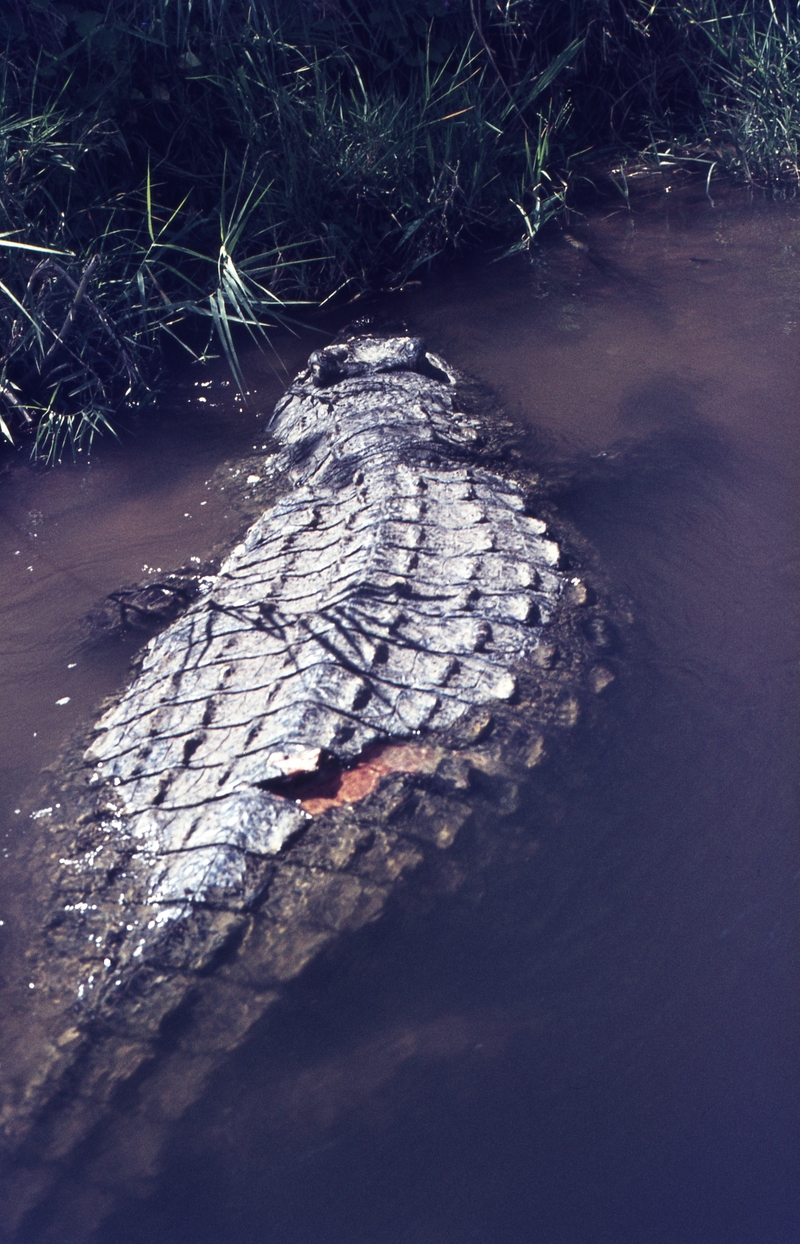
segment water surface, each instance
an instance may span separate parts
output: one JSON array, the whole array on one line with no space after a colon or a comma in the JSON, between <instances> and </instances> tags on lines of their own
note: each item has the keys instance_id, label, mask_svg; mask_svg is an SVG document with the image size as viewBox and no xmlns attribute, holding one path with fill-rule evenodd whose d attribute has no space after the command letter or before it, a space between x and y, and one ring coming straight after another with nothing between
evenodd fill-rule
<instances>
[{"instance_id":1,"label":"water surface","mask_svg":"<svg viewBox=\"0 0 800 1244\"><path fill-rule=\"evenodd\" d=\"M218 1072L200 1100L160 1135L149 1166L104 1161L102 1134L72 1161L23 1227L24 1244L240 1244L689 1244L786 1244L800 1238L800 1067L797 1024L798 736L800 209L729 194L714 203L692 190L642 199L634 213L606 211L573 224L583 250L553 239L535 255L493 264L473 259L405 294L390 307L447 359L494 388L519 429L524 449L562 479L559 506L589 539L636 620L620 651L600 730L578 732L571 748L535 775L517 820L529 851L478 862L467 839L453 847L454 892L417 895L313 965ZM10 832L4 900L14 910L14 809L20 788L54 752L66 728L124 676L125 653L75 659L72 626L97 598L150 565L168 567L205 552L235 521L204 486L216 462L257 442L249 416L227 401L213 419L199 418L193 377L179 395L192 417L165 420L154 442L100 453L91 468L11 473L0 511L6 590L2 618L6 739L0 778ZM251 382L266 406L281 388L262 367ZM290 370L308 343L291 346ZM13 917L0 932L13 943Z\"/></svg>"}]
</instances>

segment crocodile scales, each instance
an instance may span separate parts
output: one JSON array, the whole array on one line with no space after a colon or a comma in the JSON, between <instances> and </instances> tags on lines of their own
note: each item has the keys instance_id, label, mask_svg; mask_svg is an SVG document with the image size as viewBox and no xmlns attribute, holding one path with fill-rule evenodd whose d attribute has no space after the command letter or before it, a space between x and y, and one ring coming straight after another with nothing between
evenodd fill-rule
<instances>
[{"instance_id":1,"label":"crocodile scales","mask_svg":"<svg viewBox=\"0 0 800 1244\"><path fill-rule=\"evenodd\" d=\"M374 741L447 727L471 708L514 696L517 671L529 663L565 584L557 544L546 536L545 522L528 514L522 487L485 469L463 464L471 428L459 426L453 378L416 338L366 338L318 352L276 408L271 431L283 448L282 466L294 486L252 526L186 615L150 643L140 674L117 705L100 720L87 759L96 765L94 780L113 783L120 815L151 870L150 902L159 904L164 917L221 893L246 894L246 854L275 854L307 821L307 814L269 785L317 768L329 757L350 763Z\"/></svg>"},{"instance_id":2,"label":"crocodile scales","mask_svg":"<svg viewBox=\"0 0 800 1244\"><path fill-rule=\"evenodd\" d=\"M36 882L15 1021L0 1042L0 1137L7 1148L26 1154L26 1182L17 1165L3 1194L21 1224L59 1172L59 1163L100 1125L99 1183L135 1186L140 1172L150 1170L172 1122L201 1093L209 1075L319 953L379 917L393 895L452 891L500 852L528 859L531 809L518 814L520 788L560 734L614 677L605 663L611 647L598 596L570 574L546 521L527 512L531 475L513 479L480 448L492 439L490 423L458 410L465 383L414 337L360 337L318 351L278 404L270 426L278 452L266 461L277 497L216 572L180 585L187 611L145 646L137 675L90 731L80 730L44 778L25 865ZM123 1085L132 1103L109 1130L109 1104ZM317 798L331 775L342 797ZM457 835L463 845L460 864L448 858ZM418 884L404 892L401 882L419 868Z\"/></svg>"}]
</instances>

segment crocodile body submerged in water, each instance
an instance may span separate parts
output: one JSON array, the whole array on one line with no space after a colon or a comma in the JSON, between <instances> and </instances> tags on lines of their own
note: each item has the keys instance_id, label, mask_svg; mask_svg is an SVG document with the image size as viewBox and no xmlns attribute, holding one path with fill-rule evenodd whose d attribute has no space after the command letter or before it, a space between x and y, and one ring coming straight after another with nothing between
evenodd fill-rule
<instances>
[{"instance_id":1,"label":"crocodile body submerged in water","mask_svg":"<svg viewBox=\"0 0 800 1244\"><path fill-rule=\"evenodd\" d=\"M315 771L330 757L349 764L371 743L449 726L470 709L515 695L517 674L529 663L562 591L558 546L545 535L546 523L525 513L525 497L519 485L442 457L444 447L462 445L446 385L418 372L422 344L412 339L355 343L347 348L342 376L334 368L335 348L315 359L317 375L297 384L275 412L274 432L295 460L287 469L294 487L250 529L196 607L152 643L137 681L101 722L88 754L96 781L112 785L127 834L148 857L149 895L164 920L183 914L185 904L232 893L249 900L263 884L261 875L248 876L247 856L273 857L309 816L279 792L282 782Z\"/></svg>"},{"instance_id":2,"label":"crocodile body submerged in water","mask_svg":"<svg viewBox=\"0 0 800 1244\"><path fill-rule=\"evenodd\" d=\"M194 1007L192 1073L181 1072L182 1083L200 1081L222 1051L236 1043L290 979L330 940L377 917L402 876L451 844L482 798L485 817L508 815L513 774L538 763L549 730L574 723L582 692L601 689L613 675L597 662L599 622L583 583L566 571L558 543L531 504L531 479L513 478L480 452L481 421L458 413L456 377L414 337L355 337L317 352L277 406L270 428L279 449L273 471L284 489L175 621L148 643L136 677L53 775L46 855L60 861L46 906L43 950L30 963L48 1051L13 1077L3 1118L10 1143L35 1135L38 1152L64 1153L100 1117L113 1089L151 1058L165 1017Z\"/></svg>"}]
</instances>

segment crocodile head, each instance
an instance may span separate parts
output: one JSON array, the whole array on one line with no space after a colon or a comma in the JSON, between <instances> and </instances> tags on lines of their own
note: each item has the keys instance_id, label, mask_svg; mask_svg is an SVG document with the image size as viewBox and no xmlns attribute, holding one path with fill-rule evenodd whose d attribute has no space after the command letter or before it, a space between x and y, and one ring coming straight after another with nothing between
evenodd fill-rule
<instances>
[{"instance_id":1,"label":"crocodile head","mask_svg":"<svg viewBox=\"0 0 800 1244\"><path fill-rule=\"evenodd\" d=\"M313 353L309 360L309 366L314 384L320 387L328 386L346 378L392 371L419 371L424 367L425 353L422 340L416 337L402 336L379 337L375 336L361 336L339 343L333 344Z\"/></svg>"}]
</instances>

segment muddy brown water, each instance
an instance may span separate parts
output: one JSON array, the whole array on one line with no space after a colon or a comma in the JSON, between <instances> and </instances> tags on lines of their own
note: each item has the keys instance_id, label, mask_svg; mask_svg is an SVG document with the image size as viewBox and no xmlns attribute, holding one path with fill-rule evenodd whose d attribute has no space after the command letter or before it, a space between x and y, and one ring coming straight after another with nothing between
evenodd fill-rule
<instances>
[{"instance_id":1,"label":"muddy brown water","mask_svg":"<svg viewBox=\"0 0 800 1244\"><path fill-rule=\"evenodd\" d=\"M711 202L698 189L660 186L628 212L610 208L571 225L588 250L550 242L531 260L470 261L398 297L386 312L402 317L441 354L494 389L519 427L522 448L561 479L559 505L596 548L616 591L630 602L636 623L615 657L618 679L606 695L603 724L537 773L518 815L532 845L526 863L476 862L468 842L453 847L453 893L420 893L310 967L176 1122L128 1173L103 1158L103 1130L71 1158L16 1232L22 1244L378 1244L787 1244L800 1238L800 1051L797 968L800 519L800 208L729 193ZM262 360L249 360L250 405L240 409L221 371L180 374L168 403L124 446L102 445L91 462L47 472L14 464L3 477L0 511L2 690L0 944L7 1025L22 963L19 931L35 880L15 872L15 848L39 826L15 813L23 790L67 735L124 678L131 645L79 648L79 619L101 596L151 567L172 568L234 536L241 519L206 482L220 463L261 443L255 411L271 409L282 383ZM317 341L281 342L289 373Z\"/></svg>"}]
</instances>

